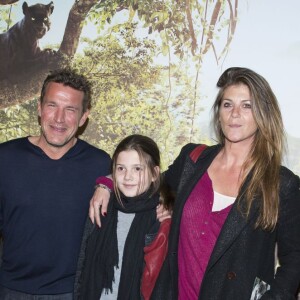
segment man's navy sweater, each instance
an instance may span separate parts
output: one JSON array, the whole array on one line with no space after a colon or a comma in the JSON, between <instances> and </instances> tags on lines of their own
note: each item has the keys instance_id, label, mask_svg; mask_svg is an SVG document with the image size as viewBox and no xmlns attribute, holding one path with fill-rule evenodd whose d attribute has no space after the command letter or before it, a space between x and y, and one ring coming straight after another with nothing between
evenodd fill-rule
<instances>
[{"instance_id":1,"label":"man's navy sweater","mask_svg":"<svg viewBox=\"0 0 300 300\"><path fill-rule=\"evenodd\" d=\"M93 194L95 179L109 173L110 159L107 153L90 145L82 140L77 140L76 144L61 158L57 160L50 159L40 148L29 142L28 138L20 138L0 145L0 228L2 232L4 243L2 265L0 271L0 284L10 289L32 294L56 294L72 292L77 262L84 225L88 210L89 202Z\"/></svg>"}]
</instances>

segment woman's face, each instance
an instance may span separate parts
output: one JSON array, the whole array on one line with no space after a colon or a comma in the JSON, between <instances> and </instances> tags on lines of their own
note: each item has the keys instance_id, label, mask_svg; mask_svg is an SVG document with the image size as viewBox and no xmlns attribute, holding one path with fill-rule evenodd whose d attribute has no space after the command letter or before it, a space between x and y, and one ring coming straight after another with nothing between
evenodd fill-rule
<instances>
[{"instance_id":1,"label":"woman's face","mask_svg":"<svg viewBox=\"0 0 300 300\"><path fill-rule=\"evenodd\" d=\"M132 197L141 194L146 191L154 180L149 174L148 169L144 162L141 162L138 152L134 150L129 150L120 152L117 158L116 162L115 177L118 189L127 197Z\"/></svg>"},{"instance_id":2,"label":"woman's face","mask_svg":"<svg viewBox=\"0 0 300 300\"><path fill-rule=\"evenodd\" d=\"M253 116L252 107L252 101L249 89L247 85L243 84L238 84L227 87L224 92L219 111L219 119L221 126L222 131L225 137L225 142L238 143L247 143L251 144L254 139L256 133L258 128Z\"/></svg>"}]
</instances>

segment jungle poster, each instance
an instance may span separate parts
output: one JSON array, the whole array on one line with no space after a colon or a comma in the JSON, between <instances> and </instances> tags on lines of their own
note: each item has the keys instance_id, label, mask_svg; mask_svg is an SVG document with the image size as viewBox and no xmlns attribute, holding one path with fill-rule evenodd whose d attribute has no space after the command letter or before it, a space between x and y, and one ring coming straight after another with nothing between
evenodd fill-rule
<instances>
[{"instance_id":1,"label":"jungle poster","mask_svg":"<svg viewBox=\"0 0 300 300\"><path fill-rule=\"evenodd\" d=\"M87 76L93 82L93 105L88 123L80 133L82 138L110 153L121 139L127 135L137 133L148 135L156 140L163 154L164 168L173 161L183 145L189 142L215 143L210 124L210 109L215 97L217 79L226 68L234 66L244 66L257 71L269 81L279 100L288 138L288 147L285 164L300 175L299 147L300 143L299 120L300 103L298 99L300 92L298 71L300 67L300 48L298 15L300 8L300 2L296 0L283 1L275 0L83 0L30 0L26 1L0 0L0 143L18 137L38 134L39 130L36 109L42 82L49 70L63 66L70 65ZM32 21L40 20L43 28L36 29L23 19L27 17ZM8 49L7 43L8 39L13 42ZM19 29L12 32L13 25ZM34 9L38 3L38 14Z\"/></svg>"}]
</instances>

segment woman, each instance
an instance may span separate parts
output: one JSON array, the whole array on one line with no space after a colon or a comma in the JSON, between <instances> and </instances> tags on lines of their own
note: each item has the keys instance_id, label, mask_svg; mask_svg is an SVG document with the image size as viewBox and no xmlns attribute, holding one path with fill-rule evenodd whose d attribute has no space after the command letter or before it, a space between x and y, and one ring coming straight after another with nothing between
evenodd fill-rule
<instances>
[{"instance_id":1,"label":"woman","mask_svg":"<svg viewBox=\"0 0 300 300\"><path fill-rule=\"evenodd\" d=\"M176 197L169 239L169 251L151 299L210 300L294 299L300 280L300 209L299 178L281 164L284 145L284 130L280 111L277 100L268 83L263 77L251 70L244 68L230 68L222 74L217 84L219 91L213 106L213 123L215 128L218 144L205 149L195 163L190 157L191 153L197 145L189 144L184 147L178 157L165 173L166 180L176 193ZM280 265L275 272L275 247L277 243L278 249L278 257Z\"/></svg>"}]
</instances>

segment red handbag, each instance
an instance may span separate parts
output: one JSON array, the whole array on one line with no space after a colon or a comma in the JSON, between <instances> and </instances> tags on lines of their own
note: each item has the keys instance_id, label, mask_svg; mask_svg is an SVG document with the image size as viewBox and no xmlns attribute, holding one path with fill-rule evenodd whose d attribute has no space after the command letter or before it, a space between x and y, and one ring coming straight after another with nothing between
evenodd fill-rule
<instances>
[{"instance_id":1,"label":"red handbag","mask_svg":"<svg viewBox=\"0 0 300 300\"><path fill-rule=\"evenodd\" d=\"M171 223L171 219L165 219L160 225L159 231L158 231L157 235L151 244L145 247L144 248L144 257L145 265L142 276L141 283L141 293L144 300L149 300L151 295L157 279L161 268L166 256L168 249L168 237Z\"/></svg>"},{"instance_id":2,"label":"red handbag","mask_svg":"<svg viewBox=\"0 0 300 300\"><path fill-rule=\"evenodd\" d=\"M201 144L194 148L194 149L190 154L189 156L195 164L201 154L206 147L207 149L207 145L203 144Z\"/></svg>"}]
</instances>

